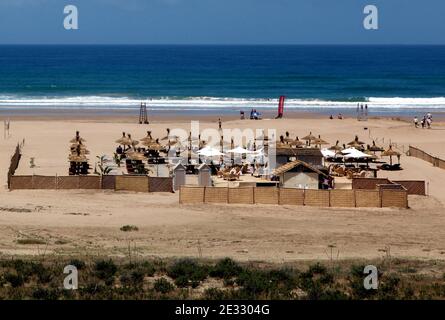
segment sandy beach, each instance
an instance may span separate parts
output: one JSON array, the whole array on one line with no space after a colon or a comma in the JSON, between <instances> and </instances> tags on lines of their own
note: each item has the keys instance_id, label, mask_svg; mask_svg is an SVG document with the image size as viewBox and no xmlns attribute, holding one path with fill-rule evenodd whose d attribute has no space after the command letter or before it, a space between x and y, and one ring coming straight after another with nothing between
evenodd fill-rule
<instances>
[{"instance_id":1,"label":"sandy beach","mask_svg":"<svg viewBox=\"0 0 445 320\"><path fill-rule=\"evenodd\" d=\"M228 205L179 205L178 194L149 194L106 191L67 191L35 190L7 191L6 176L10 158L17 143L24 141L23 156L16 174L68 175L68 143L77 129L86 140L92 165L97 155L112 155L116 147L115 141L123 131L131 133L136 139L144 137L147 130L151 130L154 137L164 137L166 128L182 128L190 131L190 123L188 118L159 117L147 126L132 123L129 118L106 117L66 119L61 116L35 119L12 118L9 139L0 139L0 165L1 177L0 204L0 253L4 255L26 254L91 255L126 256L130 247L136 255L165 257L184 256L215 258L228 256L241 260L260 260L276 262L309 259L327 259L326 250L329 245L336 245L340 258L376 258L384 256L382 249L390 247L392 256L425 259L445 259L445 171L419 159L403 155L400 160L404 170L392 172L379 171L379 177L427 181L429 197L409 196L410 209L350 209L257 205L252 206ZM330 120L323 116L305 116L276 120L249 121L232 118L222 119L224 128L276 129L279 135L289 130L291 137L307 135L310 131L333 144L339 139L342 144L351 141L356 134L368 144L374 139L386 147L391 143L401 152L406 152L410 144L445 159L445 122L435 122L432 129L415 129L410 122L387 119L373 119L360 123L356 119ZM200 117L200 129L217 128L217 118ZM44 244L18 244L17 240L24 237L40 238ZM136 225L140 231L127 233L118 230L124 225ZM29 167L31 156L35 159L36 168Z\"/></svg>"}]
</instances>

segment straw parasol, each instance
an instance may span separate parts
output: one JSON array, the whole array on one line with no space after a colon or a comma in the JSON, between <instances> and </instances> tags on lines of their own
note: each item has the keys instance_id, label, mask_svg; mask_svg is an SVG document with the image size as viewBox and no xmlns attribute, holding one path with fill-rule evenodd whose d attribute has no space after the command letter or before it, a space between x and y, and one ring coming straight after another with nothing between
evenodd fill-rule
<instances>
[{"instance_id":1,"label":"straw parasol","mask_svg":"<svg viewBox=\"0 0 445 320\"><path fill-rule=\"evenodd\" d=\"M168 140L170 137L170 128L166 128L167 134L166 136L161 139L163 141Z\"/></svg>"},{"instance_id":2,"label":"straw parasol","mask_svg":"<svg viewBox=\"0 0 445 320\"><path fill-rule=\"evenodd\" d=\"M316 145L329 145L329 142L326 141L322 139L320 135L319 134L318 138L317 138L312 142Z\"/></svg>"},{"instance_id":3,"label":"straw parasol","mask_svg":"<svg viewBox=\"0 0 445 320\"><path fill-rule=\"evenodd\" d=\"M68 158L70 162L87 162L88 160L85 155L79 154L70 154Z\"/></svg>"},{"instance_id":4,"label":"straw parasol","mask_svg":"<svg viewBox=\"0 0 445 320\"><path fill-rule=\"evenodd\" d=\"M343 150L343 148L339 145L339 141L337 140L335 145L332 146L328 149L330 150L338 152L339 151Z\"/></svg>"},{"instance_id":5,"label":"straw parasol","mask_svg":"<svg viewBox=\"0 0 445 320\"><path fill-rule=\"evenodd\" d=\"M300 147L305 144L303 143L305 142L300 141L298 136L297 135L296 139L290 142L289 145L293 146Z\"/></svg>"},{"instance_id":6,"label":"straw parasol","mask_svg":"<svg viewBox=\"0 0 445 320\"><path fill-rule=\"evenodd\" d=\"M308 145L310 145L312 141L313 141L317 138L313 135L312 136L312 132L310 132L309 135L306 136L301 139L307 141Z\"/></svg>"},{"instance_id":7,"label":"straw parasol","mask_svg":"<svg viewBox=\"0 0 445 320\"><path fill-rule=\"evenodd\" d=\"M392 165L392 158L393 156L397 156L400 164L400 158L401 154L398 152L392 149L392 144L391 146L390 144L389 149L385 150L387 151L382 152L381 156L389 156L390 158L390 165Z\"/></svg>"},{"instance_id":8,"label":"straw parasol","mask_svg":"<svg viewBox=\"0 0 445 320\"><path fill-rule=\"evenodd\" d=\"M289 143L294 141L290 136L290 134L287 130L285 133L284 142Z\"/></svg>"},{"instance_id":9,"label":"straw parasol","mask_svg":"<svg viewBox=\"0 0 445 320\"><path fill-rule=\"evenodd\" d=\"M128 154L127 155L130 160L134 160L145 161L148 159L144 156L144 154L137 152L132 152Z\"/></svg>"},{"instance_id":10,"label":"straw parasol","mask_svg":"<svg viewBox=\"0 0 445 320\"><path fill-rule=\"evenodd\" d=\"M86 140L80 137L80 135L79 131L76 131L76 134L74 138L69 141L71 143L82 142L86 142Z\"/></svg>"},{"instance_id":11,"label":"straw parasol","mask_svg":"<svg viewBox=\"0 0 445 320\"><path fill-rule=\"evenodd\" d=\"M375 153L376 152L380 152L384 151L384 149L376 145L375 141L373 141L373 145L371 146L368 145L367 150Z\"/></svg>"},{"instance_id":12,"label":"straw parasol","mask_svg":"<svg viewBox=\"0 0 445 320\"><path fill-rule=\"evenodd\" d=\"M310 132L309 135L306 136L301 139L306 141L310 141L309 142L316 140L314 139L318 139L311 133L313 132Z\"/></svg>"},{"instance_id":13,"label":"straw parasol","mask_svg":"<svg viewBox=\"0 0 445 320\"><path fill-rule=\"evenodd\" d=\"M284 138L285 137L281 135L280 138L280 140L276 141L276 148L290 148L291 146L285 142Z\"/></svg>"},{"instance_id":14,"label":"straw parasol","mask_svg":"<svg viewBox=\"0 0 445 320\"><path fill-rule=\"evenodd\" d=\"M357 135L356 135L354 140L353 140L346 145L352 146L356 146L355 145L361 146L365 144L364 142L360 141Z\"/></svg>"},{"instance_id":15,"label":"straw parasol","mask_svg":"<svg viewBox=\"0 0 445 320\"><path fill-rule=\"evenodd\" d=\"M160 151L165 150L165 147L163 146L159 143L159 139L156 139L155 141L150 144L146 144L146 145L149 150L156 151Z\"/></svg>"},{"instance_id":16,"label":"straw parasol","mask_svg":"<svg viewBox=\"0 0 445 320\"><path fill-rule=\"evenodd\" d=\"M152 138L151 134L151 131L147 131L147 136L139 140L143 143L146 142L151 143L149 142L153 142L156 141Z\"/></svg>"},{"instance_id":17,"label":"straw parasol","mask_svg":"<svg viewBox=\"0 0 445 320\"><path fill-rule=\"evenodd\" d=\"M128 145L129 140L128 137L127 137L125 132L122 132L122 137L120 138L115 141L117 144L124 145Z\"/></svg>"}]
</instances>

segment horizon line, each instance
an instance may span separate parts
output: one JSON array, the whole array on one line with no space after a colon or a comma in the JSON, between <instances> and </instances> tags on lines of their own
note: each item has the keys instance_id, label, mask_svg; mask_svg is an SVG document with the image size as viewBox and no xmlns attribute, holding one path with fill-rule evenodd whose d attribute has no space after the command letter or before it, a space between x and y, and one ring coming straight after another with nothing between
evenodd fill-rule
<instances>
[{"instance_id":1,"label":"horizon line","mask_svg":"<svg viewBox=\"0 0 445 320\"><path fill-rule=\"evenodd\" d=\"M393 43L395 44L381 43L370 44L362 43L300 43L302 44L282 43L271 44L263 43L251 43L239 44L235 43L231 44L219 43L192 43L188 44L182 43L0 43L0 46L71 46L445 46L445 43L423 43L419 44L413 43Z\"/></svg>"}]
</instances>

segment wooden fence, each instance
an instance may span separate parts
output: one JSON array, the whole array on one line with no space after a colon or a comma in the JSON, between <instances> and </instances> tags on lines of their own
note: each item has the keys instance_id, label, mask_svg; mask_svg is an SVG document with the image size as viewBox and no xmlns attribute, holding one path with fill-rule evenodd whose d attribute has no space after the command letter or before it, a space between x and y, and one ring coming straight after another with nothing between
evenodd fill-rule
<instances>
[{"instance_id":1,"label":"wooden fence","mask_svg":"<svg viewBox=\"0 0 445 320\"><path fill-rule=\"evenodd\" d=\"M430 163L434 166L443 169L445 169L445 160L441 159L430 154L422 150L412 146L409 146L409 155L417 158L421 159Z\"/></svg>"},{"instance_id":2,"label":"wooden fence","mask_svg":"<svg viewBox=\"0 0 445 320\"><path fill-rule=\"evenodd\" d=\"M180 190L179 201L182 204L202 204L206 203L227 204L265 204L288 205L323 207L375 207L379 208L384 207L408 208L408 192L405 188L372 190L359 189L355 190L310 190L269 187L246 187L238 188L216 187L181 186Z\"/></svg>"},{"instance_id":3,"label":"wooden fence","mask_svg":"<svg viewBox=\"0 0 445 320\"><path fill-rule=\"evenodd\" d=\"M114 176L110 175L102 176L38 176L36 175L22 176L11 175L9 187L10 190L31 189L43 189L66 190L80 189L85 190L111 190L122 191L145 192L173 192L173 183L172 178L167 177L163 178L158 177L138 176Z\"/></svg>"},{"instance_id":4,"label":"wooden fence","mask_svg":"<svg viewBox=\"0 0 445 320\"><path fill-rule=\"evenodd\" d=\"M15 172L18 167L21 157L21 149L18 143L15 149L15 150L15 151L11 158L10 164L7 177L7 181L8 189L10 186L11 178L15 173Z\"/></svg>"},{"instance_id":5,"label":"wooden fence","mask_svg":"<svg viewBox=\"0 0 445 320\"><path fill-rule=\"evenodd\" d=\"M352 183L352 190L376 190L384 188L387 189L398 189L405 188L409 195L426 195L426 185L425 181L417 180L402 180L392 181L388 179L382 178L353 178Z\"/></svg>"}]
</instances>

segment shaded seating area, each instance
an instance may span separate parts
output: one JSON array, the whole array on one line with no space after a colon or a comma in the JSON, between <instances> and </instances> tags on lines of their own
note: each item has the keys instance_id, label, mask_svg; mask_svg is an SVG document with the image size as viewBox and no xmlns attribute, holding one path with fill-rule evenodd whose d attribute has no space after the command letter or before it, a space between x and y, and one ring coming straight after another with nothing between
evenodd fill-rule
<instances>
[{"instance_id":1,"label":"shaded seating area","mask_svg":"<svg viewBox=\"0 0 445 320\"><path fill-rule=\"evenodd\" d=\"M86 148L85 144L86 140L81 137L79 131L76 131L75 137L70 140L71 145L70 148L70 153L68 157L70 163L68 173L70 175L88 175L91 168L89 164L86 156L89 152Z\"/></svg>"}]
</instances>

